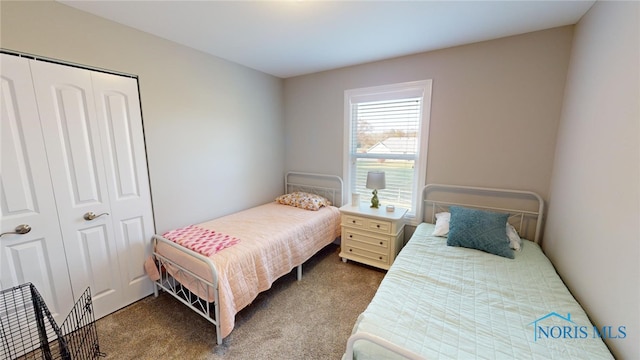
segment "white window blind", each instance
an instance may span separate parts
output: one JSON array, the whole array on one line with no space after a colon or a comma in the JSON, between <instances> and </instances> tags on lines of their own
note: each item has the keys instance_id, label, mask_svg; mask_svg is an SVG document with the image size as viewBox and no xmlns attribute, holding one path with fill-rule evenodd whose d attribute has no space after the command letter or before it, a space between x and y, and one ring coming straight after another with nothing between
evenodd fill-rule
<instances>
[{"instance_id":1,"label":"white window blind","mask_svg":"<svg viewBox=\"0 0 640 360\"><path fill-rule=\"evenodd\" d=\"M398 90L396 85L393 90L386 93L381 88L356 90L347 93L348 118L347 122L349 138L347 142L348 162L347 177L351 193L361 194L361 202L366 203L370 201L372 190L365 188L368 170L385 171L386 188L377 191L382 207L389 204L409 209L411 216L417 212L418 193L424 184L424 171L426 164L426 143L423 118L424 102L424 91L420 91L417 97L414 85L404 92Z\"/></svg>"}]
</instances>

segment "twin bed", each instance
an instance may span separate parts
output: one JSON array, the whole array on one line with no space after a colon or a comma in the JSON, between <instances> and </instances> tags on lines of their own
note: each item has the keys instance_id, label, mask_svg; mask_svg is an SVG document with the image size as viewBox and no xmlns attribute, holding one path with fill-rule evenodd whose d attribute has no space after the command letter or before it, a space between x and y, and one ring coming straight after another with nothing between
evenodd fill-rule
<instances>
[{"instance_id":1,"label":"twin bed","mask_svg":"<svg viewBox=\"0 0 640 360\"><path fill-rule=\"evenodd\" d=\"M153 254L155 261L147 265L147 271L154 281L155 296L161 288L214 324L218 345L233 330L235 314L251 303L259 293L270 288L274 281L296 268L298 279L302 277L302 264L320 250L335 240L340 235L340 215L336 206L341 204L343 182L339 177L308 173L290 172L285 175L285 194L275 201L206 222L167 232L161 235L154 235ZM200 237L213 239L214 246L207 246L206 242L199 242Z\"/></svg>"},{"instance_id":2,"label":"twin bed","mask_svg":"<svg viewBox=\"0 0 640 360\"><path fill-rule=\"evenodd\" d=\"M369 306L358 318L348 341L343 360L459 358L513 359L518 358L560 359L573 358L612 359L610 353L584 311L572 296L539 246L543 214L543 201L537 194L529 192L442 185L429 185L423 189L422 222L389 269ZM219 240L209 253L201 254L198 243L181 245L185 233L194 232L190 227L154 236L154 260L151 272L156 290L163 289L214 324L218 345L233 330L235 314L251 303L260 292L268 289L275 280L297 267L299 280L302 275L302 264L322 248L335 240L340 235L340 215L337 207L323 202L342 205L342 179L332 176L289 172L285 177L286 194L276 201L197 225L195 237L209 236ZM495 249L495 234L505 242ZM319 194L323 200L308 199Z\"/></svg>"},{"instance_id":3,"label":"twin bed","mask_svg":"<svg viewBox=\"0 0 640 360\"><path fill-rule=\"evenodd\" d=\"M612 356L584 311L570 293L539 246L543 206L542 200L537 194L529 192L441 185L429 185L422 190L425 203L424 222L420 224L387 273L369 306L357 319L343 359L461 359L472 358L495 359L611 359ZM506 248L477 250L484 245L477 241L465 241L471 238L501 241ZM491 228L491 218L507 219L519 235L508 234L505 224ZM463 235L463 244L455 247L446 244ZM460 194L472 202L461 204L455 200ZM487 239L498 235L501 239Z\"/></svg>"}]
</instances>

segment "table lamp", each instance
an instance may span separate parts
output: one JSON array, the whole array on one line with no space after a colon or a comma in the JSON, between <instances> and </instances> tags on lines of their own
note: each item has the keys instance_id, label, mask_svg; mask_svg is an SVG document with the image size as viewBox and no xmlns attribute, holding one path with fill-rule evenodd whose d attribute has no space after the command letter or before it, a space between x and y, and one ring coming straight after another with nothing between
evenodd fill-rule
<instances>
[{"instance_id":1,"label":"table lamp","mask_svg":"<svg viewBox=\"0 0 640 360\"><path fill-rule=\"evenodd\" d=\"M371 200L371 208L379 208L379 200L377 194L377 190L381 189L385 189L385 173L382 171L369 171L367 175L366 188L369 189L373 189L373 196Z\"/></svg>"}]
</instances>

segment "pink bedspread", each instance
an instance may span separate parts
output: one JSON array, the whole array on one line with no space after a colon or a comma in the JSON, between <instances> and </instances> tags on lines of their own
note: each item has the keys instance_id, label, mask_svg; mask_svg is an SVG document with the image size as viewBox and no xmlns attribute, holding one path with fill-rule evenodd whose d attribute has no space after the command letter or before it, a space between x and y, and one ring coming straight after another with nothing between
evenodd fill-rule
<instances>
[{"instance_id":1,"label":"pink bedspread","mask_svg":"<svg viewBox=\"0 0 640 360\"><path fill-rule=\"evenodd\" d=\"M307 260L317 252L337 238L340 233L340 213L336 207L325 207L316 212L279 204L273 202L196 225L201 228L213 230L241 239L239 243L210 256L218 272L220 300L220 321L222 337L228 336L234 327L236 313L251 303L259 293L270 288L273 282ZM211 281L211 273L199 262L195 262L188 256L162 243L158 243L157 252L204 278ZM197 289L189 289L200 297L212 302L214 298L212 293L207 294ZM177 280L186 285L189 281L176 275Z\"/></svg>"}]
</instances>

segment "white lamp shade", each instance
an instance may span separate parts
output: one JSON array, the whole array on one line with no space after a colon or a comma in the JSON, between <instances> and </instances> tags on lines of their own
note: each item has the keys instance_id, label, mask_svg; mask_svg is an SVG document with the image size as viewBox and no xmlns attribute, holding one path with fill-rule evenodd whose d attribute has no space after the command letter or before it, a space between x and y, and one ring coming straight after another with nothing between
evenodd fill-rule
<instances>
[{"instance_id":1,"label":"white lamp shade","mask_svg":"<svg viewBox=\"0 0 640 360\"><path fill-rule=\"evenodd\" d=\"M367 175L366 188L371 189L385 189L386 184L385 183L385 173L382 171L369 171Z\"/></svg>"}]
</instances>

